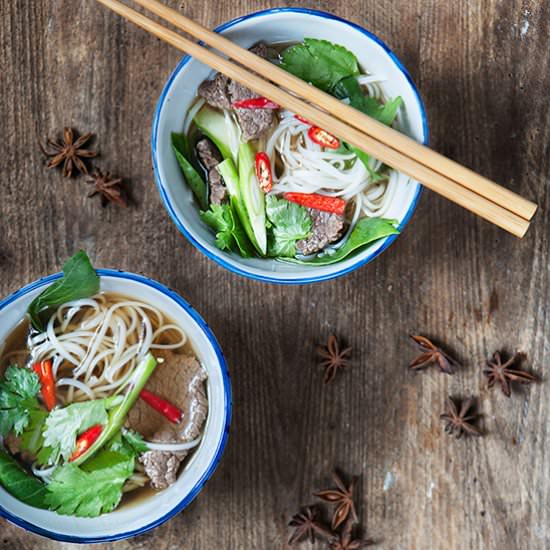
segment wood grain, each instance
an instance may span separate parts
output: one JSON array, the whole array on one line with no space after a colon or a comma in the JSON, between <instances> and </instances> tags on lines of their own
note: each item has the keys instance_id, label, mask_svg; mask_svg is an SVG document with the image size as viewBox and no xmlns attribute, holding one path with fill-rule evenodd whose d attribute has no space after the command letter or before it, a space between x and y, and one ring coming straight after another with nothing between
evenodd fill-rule
<instances>
[{"instance_id":1,"label":"wood grain","mask_svg":"<svg viewBox=\"0 0 550 550\"><path fill-rule=\"evenodd\" d=\"M511 399L486 390L480 370L486 356L498 348L526 350L530 367L544 378L549 356L547 307L549 254L547 210L550 181L550 55L547 44L550 28L550 5L546 2L483 0L437 2L433 0L303 1L301 5L327 10L368 27L388 43L409 68L426 101L434 148L540 204L540 210L526 238L521 242L426 191L406 232L374 263L340 280L302 287L277 287L244 280L209 262L180 235L163 208L153 182L149 146L151 119L162 85L179 59L179 53L127 24L91 1L15 2L0 0L1 117L3 130L0 199L0 292L3 296L46 273L57 271L65 258L80 246L88 249L96 265L141 272L173 287L199 309L218 337L229 361L234 389L235 414L228 448L217 472L196 501L173 520L144 536L116 544L116 548L285 549L287 519L328 481L333 466L360 475L360 515L371 536L385 549L542 549L550 546L549 470L546 451L550 437L549 384L520 389ZM45 171L36 136L52 135L65 125L97 132L98 165L128 178L136 205L127 211L101 207L87 198L83 180L64 181L59 173ZM445 436L438 417L446 395L477 395L487 435L481 439L456 441ZM406 338L414 331L448 342L465 365L453 378L431 371L410 375L405 365L415 355ZM315 363L313 346L334 330L354 347L353 366L325 388ZM212 28L224 20L262 8L279 5L281 1L185 2L172 0L168 3ZM3 548L50 549L69 546L43 540L0 521L0 543Z\"/></svg>"}]
</instances>

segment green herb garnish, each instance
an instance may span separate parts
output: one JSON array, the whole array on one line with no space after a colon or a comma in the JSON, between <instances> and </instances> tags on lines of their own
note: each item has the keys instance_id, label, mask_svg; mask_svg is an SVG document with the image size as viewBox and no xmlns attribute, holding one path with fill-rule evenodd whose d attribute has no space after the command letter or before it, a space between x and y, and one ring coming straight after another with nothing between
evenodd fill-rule
<instances>
[{"instance_id":1,"label":"green herb garnish","mask_svg":"<svg viewBox=\"0 0 550 550\"><path fill-rule=\"evenodd\" d=\"M55 465L61 457L68 461L74 450L77 436L93 426L99 424L103 425L107 424L108 418L106 407L106 400L102 399L79 403L74 403L62 408L57 408L51 411L45 422L44 439L43 445L51 450L48 462Z\"/></svg>"},{"instance_id":2,"label":"green herb garnish","mask_svg":"<svg viewBox=\"0 0 550 550\"><path fill-rule=\"evenodd\" d=\"M63 266L63 277L54 282L32 301L28 309L28 313L34 328L40 331L44 331L44 318L48 312L66 302L92 296L99 291L99 277L94 270L86 253L81 250L69 259Z\"/></svg>"},{"instance_id":3,"label":"green herb garnish","mask_svg":"<svg viewBox=\"0 0 550 550\"><path fill-rule=\"evenodd\" d=\"M37 374L28 369L12 365L7 368L4 377L4 381L0 383L0 435L4 436L13 431L16 435L20 435L30 422L30 415L32 411L41 409L36 397L40 389L40 382Z\"/></svg>"},{"instance_id":4,"label":"green herb garnish","mask_svg":"<svg viewBox=\"0 0 550 550\"><path fill-rule=\"evenodd\" d=\"M186 135L182 133L171 133L172 146L178 163L187 183L194 194L199 204L200 208L206 209L208 205L207 188L206 184L189 159L191 158L189 144Z\"/></svg>"},{"instance_id":5,"label":"green herb garnish","mask_svg":"<svg viewBox=\"0 0 550 550\"><path fill-rule=\"evenodd\" d=\"M122 489L126 480L134 473L135 459L124 454L106 450L99 453L84 466L78 467L73 462L57 468L52 475L51 481L46 488L45 501L49 508L60 514L71 515L79 517L95 517L113 510L119 504L122 497Z\"/></svg>"},{"instance_id":6,"label":"green herb garnish","mask_svg":"<svg viewBox=\"0 0 550 550\"><path fill-rule=\"evenodd\" d=\"M304 42L290 47L283 52L281 67L296 76L329 93L339 81L347 77L360 74L357 59L354 54L341 45L334 44L328 41L309 38L305 38Z\"/></svg>"},{"instance_id":7,"label":"green herb garnish","mask_svg":"<svg viewBox=\"0 0 550 550\"><path fill-rule=\"evenodd\" d=\"M337 250L331 255L327 254L307 260L301 260L294 258L287 258L290 262L317 266L333 264L342 260L358 249L367 245L375 241L393 234L399 234L399 230L395 226L398 220L394 220L379 218L362 218L358 222L345 244Z\"/></svg>"},{"instance_id":8,"label":"green herb garnish","mask_svg":"<svg viewBox=\"0 0 550 550\"><path fill-rule=\"evenodd\" d=\"M0 484L6 491L19 500L24 503L39 508L48 508L45 501L46 491L46 486L40 481L25 471L16 460L0 448Z\"/></svg>"},{"instance_id":9,"label":"green herb garnish","mask_svg":"<svg viewBox=\"0 0 550 550\"><path fill-rule=\"evenodd\" d=\"M216 238L215 242L216 246L222 250L232 250L238 252L244 257L251 257L253 253L249 240L241 224L236 210L235 199L232 199L230 204L226 203L221 205L214 204L210 205L210 210L200 213L201 219L216 231Z\"/></svg>"},{"instance_id":10,"label":"green herb garnish","mask_svg":"<svg viewBox=\"0 0 550 550\"><path fill-rule=\"evenodd\" d=\"M271 226L269 233L268 247L269 255L277 257L294 257L296 253L296 241L309 237L312 229L312 220L307 211L304 207L284 199L280 199L272 195L266 196L266 213Z\"/></svg>"}]
</instances>

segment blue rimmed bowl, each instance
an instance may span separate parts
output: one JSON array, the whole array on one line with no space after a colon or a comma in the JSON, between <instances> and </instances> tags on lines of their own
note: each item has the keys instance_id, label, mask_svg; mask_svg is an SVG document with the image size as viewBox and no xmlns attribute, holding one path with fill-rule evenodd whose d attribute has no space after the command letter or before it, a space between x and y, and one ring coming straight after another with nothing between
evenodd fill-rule
<instances>
[{"instance_id":1,"label":"blue rimmed bowl","mask_svg":"<svg viewBox=\"0 0 550 550\"><path fill-rule=\"evenodd\" d=\"M171 147L170 132L181 132L188 107L196 96L198 85L213 72L206 66L188 56L183 58L164 87L153 122L152 152L155 177L164 204L179 230L205 255L231 271L250 278L267 282L287 284L301 284L323 281L349 273L372 260L393 243L395 235L382 239L341 262L326 266L306 266L259 258L245 259L233 253L219 250L214 243L215 237L211 230L200 220L199 211L180 171ZM387 97L401 96L404 101L404 108L398 120L400 130L424 144L428 143L428 128L425 110L419 94L410 76L400 61L382 41L364 28L327 13L299 8L277 8L258 12L234 20L220 26L215 30L246 48L262 40L269 43L302 41L304 37L320 38L344 45L356 55L363 69L386 78L381 87ZM403 229L413 213L421 191L421 185L400 174L400 184L385 217L399 219L399 228Z\"/></svg>"},{"instance_id":2,"label":"blue rimmed bowl","mask_svg":"<svg viewBox=\"0 0 550 550\"><path fill-rule=\"evenodd\" d=\"M226 445L231 417L231 386L226 364L220 348L212 332L197 312L176 293L157 282L136 274L111 270L97 270L100 277L102 291L116 292L138 298L152 304L167 314L185 330L192 345L208 375L207 390L209 401L209 412L202 440L186 464L176 483L169 488L145 499L96 518L77 518L31 507L15 499L0 486L0 515L13 523L34 533L62 541L80 543L104 542L128 538L145 532L163 523L185 508L199 493L216 468ZM62 275L56 274L30 284L0 302L0 343L4 342L6 337L23 317L32 299Z\"/></svg>"}]
</instances>

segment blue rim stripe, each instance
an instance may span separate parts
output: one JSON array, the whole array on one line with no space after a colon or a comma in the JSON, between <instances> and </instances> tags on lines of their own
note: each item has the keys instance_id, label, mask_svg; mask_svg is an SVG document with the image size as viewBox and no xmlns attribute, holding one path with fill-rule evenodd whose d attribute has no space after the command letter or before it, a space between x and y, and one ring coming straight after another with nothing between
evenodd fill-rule
<instances>
[{"instance_id":1,"label":"blue rim stripe","mask_svg":"<svg viewBox=\"0 0 550 550\"><path fill-rule=\"evenodd\" d=\"M96 269L97 274L102 276L134 281L150 287L160 292L171 299L190 315L207 337L215 353L221 369L225 400L225 423L222 436L211 462L208 467L192 489L173 509L157 520L135 530L112 535L96 537L79 537L62 534L44 529L9 513L0 503L0 516L6 519L12 523L33 533L59 541L85 544L114 541L128 538L142 534L162 524L184 509L196 497L215 470L220 460L227 442L232 414L232 398L230 377L225 359L216 338L207 324L193 307L173 290L155 281L144 276L119 270L103 269ZM63 273L58 273L38 280L26 286L12 294L0 302L0 312L10 304L31 292L60 278Z\"/></svg>"},{"instance_id":2,"label":"blue rim stripe","mask_svg":"<svg viewBox=\"0 0 550 550\"><path fill-rule=\"evenodd\" d=\"M347 274L361 267L374 259L387 249L399 235L392 235L386 238L382 246L366 257L348 267L336 272L323 275L299 277L282 279L267 275L261 275L249 272L245 269L232 265L223 258L224 252L213 253L195 239L178 216L160 177L157 156L157 147L159 136L160 115L168 93L175 79L183 68L192 58L186 54L170 76L163 89L156 108L152 128L152 160L156 184L165 207L179 231L198 249L210 259L232 272L254 280L285 285L314 283L333 279ZM244 21L271 14L284 13L295 13L304 14L340 22L360 32L382 47L405 77L412 89L416 98L421 113L424 145L429 145L429 131L425 107L418 90L409 73L395 54L383 41L366 29L356 24L329 13L317 10L304 8L282 7L258 11L232 20L215 28L215 32L220 33ZM407 212L399 226L400 233L406 227L415 210L422 191L422 185L420 185Z\"/></svg>"}]
</instances>

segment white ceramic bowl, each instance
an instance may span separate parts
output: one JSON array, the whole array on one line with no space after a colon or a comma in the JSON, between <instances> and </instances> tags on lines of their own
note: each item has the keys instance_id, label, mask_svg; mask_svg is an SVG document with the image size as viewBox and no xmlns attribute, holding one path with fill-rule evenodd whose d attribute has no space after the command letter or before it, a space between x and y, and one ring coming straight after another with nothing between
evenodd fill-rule
<instances>
[{"instance_id":1,"label":"white ceramic bowl","mask_svg":"<svg viewBox=\"0 0 550 550\"><path fill-rule=\"evenodd\" d=\"M186 332L208 374L207 389L209 400L209 412L203 438L174 485L144 501L92 519L63 516L50 511L39 510L22 503L13 497L0 486L0 515L13 523L30 531L56 540L80 543L102 542L126 538L143 533L163 523L187 506L200 491L215 469L221 457L227 440L231 414L231 392L229 376L223 355L211 331L195 310L177 294L157 282L135 274L110 270L96 270L101 278L101 290L113 291L141 299L154 305L178 322ZM24 316L28 306L34 297L62 275L58 274L44 278L21 289L0 303L0 342L4 341L7 335Z\"/></svg>"},{"instance_id":2,"label":"white ceramic bowl","mask_svg":"<svg viewBox=\"0 0 550 550\"><path fill-rule=\"evenodd\" d=\"M153 124L152 151L155 175L161 196L167 209L180 231L205 255L231 271L255 279L274 283L301 284L325 280L346 274L372 260L395 240L395 235L383 239L345 260L329 266L312 267L259 258L245 259L235 254L219 250L214 244L215 234L199 219L199 212L191 191L186 184L171 148L170 133L182 131L186 111L196 95L198 85L213 72L208 67L186 56L172 74L165 86L158 104ZM277 8L256 13L237 19L218 27L216 31L247 48L261 40L269 43L299 41L306 37L320 38L344 45L357 56L362 67L368 71L387 77L382 87L387 97L402 96L405 107L398 121L401 130L422 143L428 143L428 128L425 110L418 91L409 75L399 60L384 43L364 28L324 12L298 8ZM403 181L386 217L398 219L401 231L414 211L421 189L420 185L401 175Z\"/></svg>"}]
</instances>

